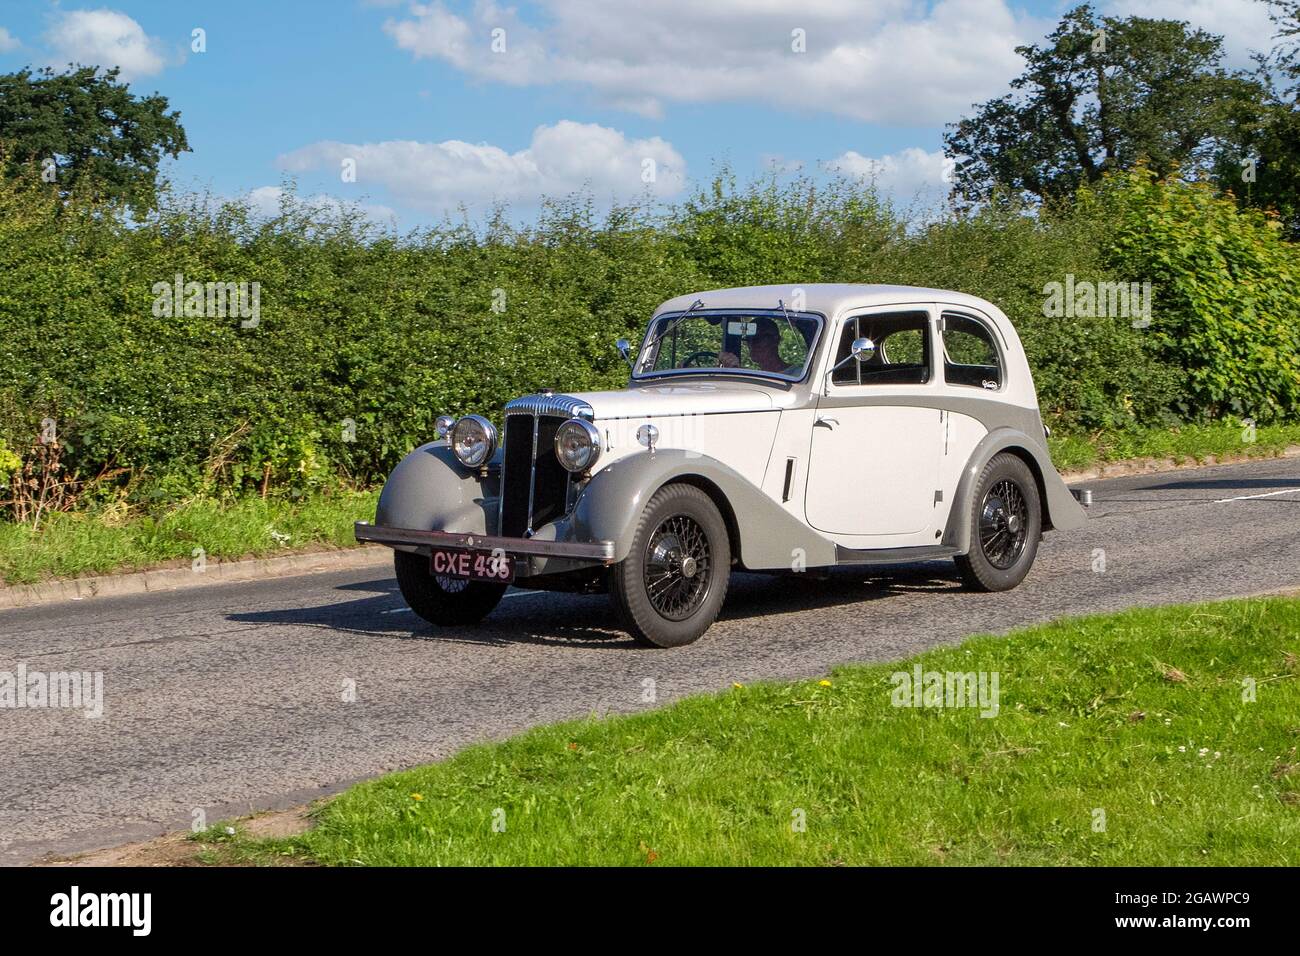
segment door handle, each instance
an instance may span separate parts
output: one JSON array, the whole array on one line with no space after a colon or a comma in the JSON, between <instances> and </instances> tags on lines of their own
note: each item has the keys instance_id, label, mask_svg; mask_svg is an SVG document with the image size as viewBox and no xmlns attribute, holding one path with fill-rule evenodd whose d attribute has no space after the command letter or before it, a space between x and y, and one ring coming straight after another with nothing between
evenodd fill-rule
<instances>
[{"instance_id":1,"label":"door handle","mask_svg":"<svg viewBox=\"0 0 1300 956\"><path fill-rule=\"evenodd\" d=\"M832 429L839 424L837 419L830 417L818 417L813 424L816 426L821 426Z\"/></svg>"}]
</instances>

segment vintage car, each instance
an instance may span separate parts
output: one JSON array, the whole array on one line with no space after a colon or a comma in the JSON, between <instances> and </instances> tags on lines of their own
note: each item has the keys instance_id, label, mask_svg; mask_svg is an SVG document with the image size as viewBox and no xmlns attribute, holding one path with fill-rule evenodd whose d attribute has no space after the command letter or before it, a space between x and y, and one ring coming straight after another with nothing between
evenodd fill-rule
<instances>
[{"instance_id":1,"label":"vintage car","mask_svg":"<svg viewBox=\"0 0 1300 956\"><path fill-rule=\"evenodd\" d=\"M1043 530L1079 528L1087 516L1051 464L1032 379L1017 333L1002 311L987 301L957 292L887 285L811 284L715 290L671 299L657 309L635 354L624 339L616 344L632 371L626 389L565 394L546 389L507 402L498 425L480 415L438 418L439 439L416 449L399 462L382 490L374 523L358 523L356 538L393 547L399 588L413 611L436 625L473 625L493 610L508 587L609 593L625 627L640 641L665 648L699 639L720 612L732 571L799 573L819 569L951 559L969 587L992 592L1012 588L1027 576Z\"/></svg>"}]
</instances>

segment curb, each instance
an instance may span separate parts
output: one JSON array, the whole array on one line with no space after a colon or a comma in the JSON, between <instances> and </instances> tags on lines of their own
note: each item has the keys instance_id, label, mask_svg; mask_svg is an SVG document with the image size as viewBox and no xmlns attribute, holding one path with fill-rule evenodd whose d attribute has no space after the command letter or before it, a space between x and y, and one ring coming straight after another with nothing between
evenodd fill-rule
<instances>
[{"instance_id":1,"label":"curb","mask_svg":"<svg viewBox=\"0 0 1300 956\"><path fill-rule=\"evenodd\" d=\"M0 587L0 609L15 608L98 597L120 596L203 587L221 583L234 583L321 572L391 566L391 550L385 546L367 545L348 549L286 555L272 558L209 562L203 572L195 572L190 567L166 568L99 576L63 579L31 585Z\"/></svg>"},{"instance_id":2,"label":"curb","mask_svg":"<svg viewBox=\"0 0 1300 956\"><path fill-rule=\"evenodd\" d=\"M57 580L33 585L0 586L0 610L98 597L119 596L202 587L218 583L234 583L328 571L342 571L389 565L391 550L385 546L367 545L352 548L259 559L210 562L204 572L198 574L187 567L160 569ZM1275 455L1207 456L1204 460L1179 462L1172 459L1147 458L1100 464L1085 469L1063 472L1060 476L1068 483L1173 471L1278 458L1300 457L1300 445L1291 445Z\"/></svg>"},{"instance_id":3,"label":"curb","mask_svg":"<svg viewBox=\"0 0 1300 956\"><path fill-rule=\"evenodd\" d=\"M1103 463L1072 471L1060 472L1062 479L1067 483L1149 474L1248 462L1300 457L1300 445L1290 445L1275 454L1206 456L1203 460L1188 460L1180 461L1169 458L1142 458Z\"/></svg>"}]
</instances>

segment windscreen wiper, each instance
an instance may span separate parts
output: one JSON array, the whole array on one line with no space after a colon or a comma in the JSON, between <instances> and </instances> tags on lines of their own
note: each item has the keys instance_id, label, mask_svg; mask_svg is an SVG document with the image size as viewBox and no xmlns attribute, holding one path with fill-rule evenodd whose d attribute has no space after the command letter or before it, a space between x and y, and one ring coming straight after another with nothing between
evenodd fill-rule
<instances>
[{"instance_id":1,"label":"windscreen wiper","mask_svg":"<svg viewBox=\"0 0 1300 956\"><path fill-rule=\"evenodd\" d=\"M789 313L783 303L783 299L778 299L778 305L791 331L797 333L798 331L795 327Z\"/></svg>"},{"instance_id":2,"label":"windscreen wiper","mask_svg":"<svg viewBox=\"0 0 1300 956\"><path fill-rule=\"evenodd\" d=\"M704 306L702 299L696 299L687 310L665 324L664 328L647 343L642 351L643 355L647 353L649 349L656 345L673 329L682 321L696 311Z\"/></svg>"}]
</instances>

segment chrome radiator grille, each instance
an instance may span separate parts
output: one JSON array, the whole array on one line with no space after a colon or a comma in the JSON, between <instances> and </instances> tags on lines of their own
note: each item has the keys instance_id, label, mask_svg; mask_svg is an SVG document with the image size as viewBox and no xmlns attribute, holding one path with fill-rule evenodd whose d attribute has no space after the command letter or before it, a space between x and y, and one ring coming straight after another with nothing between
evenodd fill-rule
<instances>
[{"instance_id":1,"label":"chrome radiator grille","mask_svg":"<svg viewBox=\"0 0 1300 956\"><path fill-rule=\"evenodd\" d=\"M570 474L559 464L554 452L555 433L563 422L574 417L592 418L592 409L587 403L569 396L540 394L525 396L506 404L498 534L508 537L527 537L540 527L564 515L567 511L570 489Z\"/></svg>"}]
</instances>

